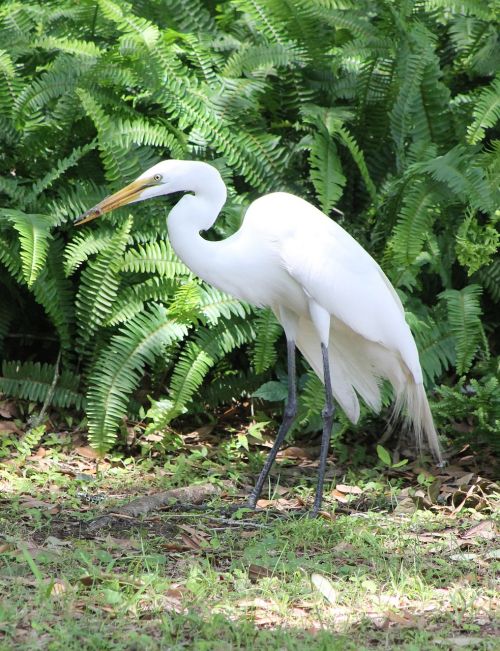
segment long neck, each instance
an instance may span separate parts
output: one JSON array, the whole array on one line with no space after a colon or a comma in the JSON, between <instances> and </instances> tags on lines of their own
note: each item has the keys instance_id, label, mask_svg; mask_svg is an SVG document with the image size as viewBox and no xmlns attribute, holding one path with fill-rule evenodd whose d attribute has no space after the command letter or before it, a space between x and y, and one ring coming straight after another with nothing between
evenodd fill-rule
<instances>
[{"instance_id":1,"label":"long neck","mask_svg":"<svg viewBox=\"0 0 500 651\"><path fill-rule=\"evenodd\" d=\"M211 284L221 287L220 279L223 272L225 258L219 255L217 250L220 243L208 241L201 237L200 232L209 229L214 223L226 200L226 187L219 174L212 166L206 166L215 172L201 175L196 179L195 187L185 189L195 193L184 195L170 212L167 222L170 242L179 258L197 275Z\"/></svg>"}]
</instances>

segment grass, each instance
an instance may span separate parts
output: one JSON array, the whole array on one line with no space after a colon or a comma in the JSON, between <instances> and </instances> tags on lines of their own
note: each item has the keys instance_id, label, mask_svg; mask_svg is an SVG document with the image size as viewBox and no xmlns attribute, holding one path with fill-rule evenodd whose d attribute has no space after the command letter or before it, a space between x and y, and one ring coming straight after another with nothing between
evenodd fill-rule
<instances>
[{"instance_id":1,"label":"grass","mask_svg":"<svg viewBox=\"0 0 500 651\"><path fill-rule=\"evenodd\" d=\"M469 503L453 504L454 492L464 491L467 469L455 483L452 470L442 482L441 497L426 510L414 510L415 491L424 491L433 483L419 471L346 470L341 478L330 477L323 517L315 521L294 513L292 506L312 492L310 480L297 486L297 474L307 477L307 469L290 462L281 466L280 483L274 483L263 512L232 520L222 515L222 504L239 498L233 494L214 500L213 508L202 512L163 510L138 521L117 520L114 526L90 535L84 523L101 512L136 496L209 477L216 481L231 474L245 484L246 465L214 449L209 455L197 446L180 454L142 461L109 459L97 474L89 449L53 445L23 454L3 452L6 463L0 471L2 498L0 552L0 649L97 650L172 649L216 650L255 649L361 650L374 648L412 650L497 649L495 610L498 606L495 578L499 555L494 543L493 494L476 476L468 478ZM472 500L475 484L483 486L483 500Z\"/></svg>"}]
</instances>

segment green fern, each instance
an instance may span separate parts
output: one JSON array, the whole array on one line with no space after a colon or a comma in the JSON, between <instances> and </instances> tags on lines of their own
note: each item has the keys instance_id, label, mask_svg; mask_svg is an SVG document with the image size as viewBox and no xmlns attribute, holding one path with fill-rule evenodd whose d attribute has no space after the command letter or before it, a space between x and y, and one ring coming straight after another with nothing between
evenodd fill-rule
<instances>
[{"instance_id":1,"label":"green fern","mask_svg":"<svg viewBox=\"0 0 500 651\"><path fill-rule=\"evenodd\" d=\"M485 89L480 93L475 107L473 113L473 121L467 130L467 139L469 143L475 144L484 138L486 129L493 127L500 119L500 78L492 82L491 86Z\"/></svg>"},{"instance_id":2,"label":"green fern","mask_svg":"<svg viewBox=\"0 0 500 651\"><path fill-rule=\"evenodd\" d=\"M98 328L104 323L111 313L112 307L117 298L120 281L119 271L122 264L122 257L127 243L132 220L128 219L123 224L121 228L115 233L108 246L99 253L87 266L82 273L80 285L76 300L76 313L78 321L77 325L79 337L78 348L82 352Z\"/></svg>"},{"instance_id":3,"label":"green fern","mask_svg":"<svg viewBox=\"0 0 500 651\"><path fill-rule=\"evenodd\" d=\"M187 405L203 382L208 372L221 357L222 355L230 352L235 348L251 341L254 335L254 331L251 323L235 319L229 323L222 322L210 328L199 330L196 335L185 347L176 363L169 387L169 399L160 411L154 404L152 414L154 418L147 431L164 428L170 421L184 412Z\"/></svg>"},{"instance_id":4,"label":"green fern","mask_svg":"<svg viewBox=\"0 0 500 651\"><path fill-rule=\"evenodd\" d=\"M342 195L343 188L345 184L346 179L342 171L342 167L335 142L325 128L314 134L310 155L311 173L311 178L315 188L321 208L327 215L337 203Z\"/></svg>"},{"instance_id":5,"label":"green fern","mask_svg":"<svg viewBox=\"0 0 500 651\"><path fill-rule=\"evenodd\" d=\"M417 181L410 189L406 191L399 217L390 242L390 249L396 263L404 267L414 264L422 250L425 240L430 234L430 230L436 215L435 205L437 200L432 186L424 181Z\"/></svg>"},{"instance_id":6,"label":"green fern","mask_svg":"<svg viewBox=\"0 0 500 651\"><path fill-rule=\"evenodd\" d=\"M19 398L35 402L43 403L51 390L56 370L53 365L30 362L12 361L3 363L0 379L0 391L8 395L13 395ZM84 405L84 398L79 389L80 378L72 371L62 371L57 381L51 400L52 406L63 408L74 407L80 410Z\"/></svg>"},{"instance_id":7,"label":"green fern","mask_svg":"<svg viewBox=\"0 0 500 651\"><path fill-rule=\"evenodd\" d=\"M455 343L457 362L457 371L461 375L468 371L477 352L484 340L484 336L481 318L482 313L479 301L482 291L481 287L477 285L470 285L460 290L446 290L440 295L447 305L450 330L455 338Z\"/></svg>"},{"instance_id":8,"label":"green fern","mask_svg":"<svg viewBox=\"0 0 500 651\"><path fill-rule=\"evenodd\" d=\"M28 214L20 211L12 210L3 210L2 213L12 224L14 229L19 233L20 251L23 275L28 287L31 287L37 278L45 263L49 244L51 220L47 215L39 214Z\"/></svg>"},{"instance_id":9,"label":"green fern","mask_svg":"<svg viewBox=\"0 0 500 651\"><path fill-rule=\"evenodd\" d=\"M253 347L252 362L255 369L256 373L261 374L273 367L276 362L277 358L276 342L283 331L281 326L271 310L262 310L257 316L254 321L255 335L255 342Z\"/></svg>"},{"instance_id":10,"label":"green fern","mask_svg":"<svg viewBox=\"0 0 500 651\"><path fill-rule=\"evenodd\" d=\"M166 346L184 339L187 334L187 326L169 318L167 311L163 306L152 304L141 314L137 315L119 330L111 339L109 345L101 351L90 372L87 397L89 426L89 436L91 445L101 452L106 452L114 443L119 422L126 416L128 403L133 390L136 389L142 377L146 365L152 365L156 357Z\"/></svg>"}]
</instances>

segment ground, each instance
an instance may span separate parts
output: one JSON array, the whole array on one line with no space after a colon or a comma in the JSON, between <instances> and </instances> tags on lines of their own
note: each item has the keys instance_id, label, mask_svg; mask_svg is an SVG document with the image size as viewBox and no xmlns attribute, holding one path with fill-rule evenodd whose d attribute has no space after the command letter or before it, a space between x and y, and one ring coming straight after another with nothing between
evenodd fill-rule
<instances>
[{"instance_id":1,"label":"ground","mask_svg":"<svg viewBox=\"0 0 500 651\"><path fill-rule=\"evenodd\" d=\"M142 441L142 455L121 453L99 461L80 434L23 435L4 424L0 429L1 454L0 585L4 598L0 604L0 649L207 650L259 649L344 651L379 648L407 650L496 649L499 630L495 615L499 602L494 580L500 552L496 544L495 503L499 491L486 464L479 470L476 456L463 449L445 469L437 470L414 463L396 467L374 461L369 469L330 459L323 514L314 521L303 512L313 496L316 450L294 446L282 453L260 511L254 514L243 509L230 516L227 505L242 503L261 461L262 445L247 452L245 435L221 436L210 427L171 437L169 446L154 436ZM88 526L98 516L136 498L170 489L207 483L219 492L200 509L170 505L137 518L124 515L110 518L105 526Z\"/></svg>"}]
</instances>

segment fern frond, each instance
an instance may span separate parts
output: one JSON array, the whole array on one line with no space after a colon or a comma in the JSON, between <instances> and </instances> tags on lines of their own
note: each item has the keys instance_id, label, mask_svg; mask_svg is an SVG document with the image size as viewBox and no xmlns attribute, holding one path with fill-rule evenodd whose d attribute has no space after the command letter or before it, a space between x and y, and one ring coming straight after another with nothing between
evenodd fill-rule
<instances>
[{"instance_id":1,"label":"fern frond","mask_svg":"<svg viewBox=\"0 0 500 651\"><path fill-rule=\"evenodd\" d=\"M275 364L277 357L276 343L283 330L272 311L267 309L260 311L257 316L253 321L255 330L255 341L252 353L252 362L255 369L256 373L260 374L265 372Z\"/></svg>"},{"instance_id":2,"label":"fern frond","mask_svg":"<svg viewBox=\"0 0 500 651\"><path fill-rule=\"evenodd\" d=\"M82 272L80 285L76 300L77 327L79 336L78 349L83 351L99 326L105 322L111 312L113 305L116 300L120 281L119 273L132 222L132 218L128 218L116 232L107 247L101 251L87 266Z\"/></svg>"},{"instance_id":3,"label":"fern frond","mask_svg":"<svg viewBox=\"0 0 500 651\"><path fill-rule=\"evenodd\" d=\"M467 139L469 143L475 144L484 138L485 130L494 126L500 119L500 78L496 78L489 87L485 89L479 94L473 113L473 121L467 129Z\"/></svg>"},{"instance_id":4,"label":"fern frond","mask_svg":"<svg viewBox=\"0 0 500 651\"><path fill-rule=\"evenodd\" d=\"M10 221L14 229L19 233L20 251L23 275L28 287L32 286L43 268L45 263L49 244L51 221L47 215L39 214L30 214L17 210L1 210L0 213Z\"/></svg>"},{"instance_id":5,"label":"fern frond","mask_svg":"<svg viewBox=\"0 0 500 651\"><path fill-rule=\"evenodd\" d=\"M72 240L66 247L64 253L64 269L66 276L70 276L91 256L100 252L109 247L115 235L115 231L103 228L97 229L91 229L87 228L78 232Z\"/></svg>"},{"instance_id":6,"label":"fern frond","mask_svg":"<svg viewBox=\"0 0 500 651\"><path fill-rule=\"evenodd\" d=\"M481 282L488 291L495 302L500 303L500 258L496 258L488 267L483 268L478 272L478 276Z\"/></svg>"},{"instance_id":7,"label":"fern frond","mask_svg":"<svg viewBox=\"0 0 500 651\"><path fill-rule=\"evenodd\" d=\"M162 411L161 418L155 417L154 428L160 428L165 426L174 418L184 412L189 402L204 380L208 372L223 355L242 345L251 341L254 335L252 323L235 319L228 323L222 321L211 328L200 329L194 338L186 344L178 359L170 382L169 389L168 409Z\"/></svg>"},{"instance_id":8,"label":"fern frond","mask_svg":"<svg viewBox=\"0 0 500 651\"><path fill-rule=\"evenodd\" d=\"M64 274L62 262L64 244L61 237L56 237L51 243L45 266L32 286L32 291L36 301L42 306L55 328L59 337L61 348L67 358L73 352L74 342L74 293L73 286Z\"/></svg>"},{"instance_id":9,"label":"fern frond","mask_svg":"<svg viewBox=\"0 0 500 651\"><path fill-rule=\"evenodd\" d=\"M120 270L128 272L136 272L152 274L157 274L165 278L172 278L180 276L192 276L191 272L183 263L179 261L170 244L167 240L161 240L156 242L147 242L143 245L138 245L136 248L127 250L120 265Z\"/></svg>"},{"instance_id":10,"label":"fern frond","mask_svg":"<svg viewBox=\"0 0 500 651\"><path fill-rule=\"evenodd\" d=\"M375 205L378 203L378 197L376 188L372 180L366 164L363 152L360 149L355 139L345 127L340 127L335 130L338 135L341 142L346 146L358 168L370 196Z\"/></svg>"},{"instance_id":11,"label":"fern frond","mask_svg":"<svg viewBox=\"0 0 500 651\"><path fill-rule=\"evenodd\" d=\"M315 188L320 205L323 211L328 214L341 197L346 181L336 146L334 141L325 128L323 128L314 134L310 153L311 179Z\"/></svg>"},{"instance_id":12,"label":"fern frond","mask_svg":"<svg viewBox=\"0 0 500 651\"><path fill-rule=\"evenodd\" d=\"M158 303L167 304L174 293L177 286L176 279L153 276L142 282L126 287L122 288L109 316L104 325L111 326L116 325L130 320L137 314L141 313L144 309L145 303L152 300Z\"/></svg>"},{"instance_id":13,"label":"fern frond","mask_svg":"<svg viewBox=\"0 0 500 651\"><path fill-rule=\"evenodd\" d=\"M394 259L397 264L404 267L414 264L422 250L424 242L430 235L432 225L436 216L436 197L431 184L418 179L405 193L403 204L398 217L398 221L389 244Z\"/></svg>"},{"instance_id":14,"label":"fern frond","mask_svg":"<svg viewBox=\"0 0 500 651\"><path fill-rule=\"evenodd\" d=\"M81 159L84 156L95 148L95 141L81 147L77 147L72 151L70 155L56 162L51 171L41 179L35 183L34 183L28 196L26 201L33 201L37 196L48 188L57 180L69 169L77 164Z\"/></svg>"},{"instance_id":15,"label":"fern frond","mask_svg":"<svg viewBox=\"0 0 500 651\"><path fill-rule=\"evenodd\" d=\"M420 361L424 375L426 384L431 385L450 368L455 366L456 360L455 339L444 319L438 317L435 319L429 317L424 321L417 321L414 315L407 313L407 319L416 340Z\"/></svg>"},{"instance_id":16,"label":"fern frond","mask_svg":"<svg viewBox=\"0 0 500 651\"><path fill-rule=\"evenodd\" d=\"M484 339L481 318L482 312L479 300L483 289L478 285L470 285L460 290L449 289L441 293L440 297L446 302L450 329L455 338L457 362L457 372L461 375L468 371L480 345Z\"/></svg>"},{"instance_id":17,"label":"fern frond","mask_svg":"<svg viewBox=\"0 0 500 651\"><path fill-rule=\"evenodd\" d=\"M119 423L127 412L127 407L131 394L137 387L143 375L145 366L153 364L156 357L161 354L165 347L175 342L180 342L187 334L187 326L169 318L166 308L160 305L151 305L142 314L138 314L114 335L107 346L101 351L90 372L87 397L89 425L89 437L91 445L102 453L106 452L114 443Z\"/></svg>"},{"instance_id":18,"label":"fern frond","mask_svg":"<svg viewBox=\"0 0 500 651\"><path fill-rule=\"evenodd\" d=\"M248 305L213 287L203 284L199 296L199 308L209 324L213 325L219 321L222 317L228 319L232 316L238 316L243 318L249 313L250 309Z\"/></svg>"},{"instance_id":19,"label":"fern frond","mask_svg":"<svg viewBox=\"0 0 500 651\"><path fill-rule=\"evenodd\" d=\"M39 403L44 403L51 391L56 369L54 365L30 362L12 361L5 361L2 365L2 374L0 378L0 391L7 396ZM51 406L63 408L74 407L80 410L84 405L84 397L79 391L80 378L72 371L63 371L59 375L51 400Z\"/></svg>"}]
</instances>

